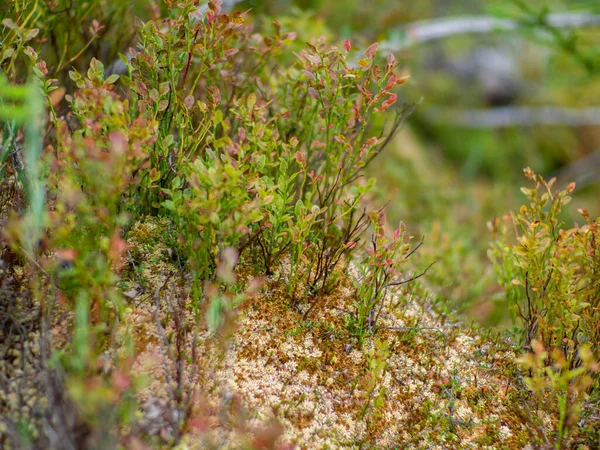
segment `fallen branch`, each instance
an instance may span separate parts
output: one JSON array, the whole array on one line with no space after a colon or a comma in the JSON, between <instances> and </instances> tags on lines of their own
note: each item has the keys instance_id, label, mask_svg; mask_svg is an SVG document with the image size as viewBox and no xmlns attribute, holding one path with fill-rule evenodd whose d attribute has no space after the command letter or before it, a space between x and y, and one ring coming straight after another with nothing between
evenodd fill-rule
<instances>
[{"instance_id":1,"label":"fallen branch","mask_svg":"<svg viewBox=\"0 0 600 450\"><path fill-rule=\"evenodd\" d=\"M503 19L491 16L462 16L456 17L417 21L404 27L399 38L382 42L379 47L388 51L398 51L417 44L441 39L452 36L470 34L484 34L494 32L505 32L537 24L535 23L510 19ZM580 13L572 13L570 14L548 14L545 19L547 25L556 28L575 28L600 26L600 15Z\"/></svg>"},{"instance_id":2,"label":"fallen branch","mask_svg":"<svg viewBox=\"0 0 600 450\"><path fill-rule=\"evenodd\" d=\"M516 106L509 106L489 109L467 109L461 110L430 107L425 112L426 118L433 123L444 124L469 128L500 128L514 126L544 126L559 125L575 127L600 125L600 107L576 108L568 108L548 106L538 107Z\"/></svg>"}]
</instances>

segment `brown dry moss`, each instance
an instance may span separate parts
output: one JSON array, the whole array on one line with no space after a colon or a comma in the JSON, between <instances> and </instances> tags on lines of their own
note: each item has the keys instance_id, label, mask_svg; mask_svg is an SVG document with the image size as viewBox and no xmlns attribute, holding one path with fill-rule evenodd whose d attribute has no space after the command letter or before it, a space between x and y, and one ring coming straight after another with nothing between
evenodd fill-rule
<instances>
[{"instance_id":1,"label":"brown dry moss","mask_svg":"<svg viewBox=\"0 0 600 450\"><path fill-rule=\"evenodd\" d=\"M409 288L394 294L395 309L385 308L380 325L391 328L379 331L377 338L387 349L386 370L374 376L368 365L378 354L371 352L375 340L359 345L346 328L348 312L353 309L355 271L349 269L333 292L320 298L308 298L293 308L286 293L284 277L277 273L266 280L260 293L236 307L235 326L227 343L203 327L199 332L201 342L197 359L187 365L195 374L188 382L199 385L213 413L221 408L225 399L235 399L245 418L247 433L259 429L276 420L283 425L282 443L291 443L301 448L375 447L382 448L522 448L527 440L524 421L513 413L519 387L514 385L514 355L507 347L479 336L471 329L452 325L432 312L426 299L417 297ZM142 296L128 315L146 361L146 369L155 379L144 396L146 400L166 395L156 337L153 333L153 301ZM241 443L233 426L212 420L221 425L218 435L222 446L235 447ZM148 266L147 290L161 282L168 270L164 265ZM158 254L150 248L138 255L138 264L163 258L167 250L158 244ZM251 263L239 267L239 277L246 282L257 276ZM316 300L316 306L304 320L302 313ZM172 290L171 295L185 295L183 288ZM374 396L384 400L375 408ZM197 442L191 431L187 443ZM171 270L178 270L171 260Z\"/></svg>"}]
</instances>

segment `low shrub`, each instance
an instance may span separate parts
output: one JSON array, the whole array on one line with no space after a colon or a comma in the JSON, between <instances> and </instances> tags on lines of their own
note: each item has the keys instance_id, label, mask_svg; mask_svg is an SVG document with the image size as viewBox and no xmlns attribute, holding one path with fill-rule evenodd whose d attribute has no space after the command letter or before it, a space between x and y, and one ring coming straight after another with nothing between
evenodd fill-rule
<instances>
[{"instance_id":1,"label":"low shrub","mask_svg":"<svg viewBox=\"0 0 600 450\"><path fill-rule=\"evenodd\" d=\"M506 293L509 304L520 327L520 345L529 350L533 339L539 340L545 348L559 348L573 369L578 363L577 350L586 343L596 349L600 348L599 320L600 308L600 279L598 275L600 266L600 254L598 248L600 220L592 221L586 211L579 210L586 224L567 229L560 221L561 208L571 201L569 194L576 188L574 183L557 192L553 192L554 180L548 181L526 168L524 172L533 184L533 188L521 188L530 202L502 220L496 218L491 225L495 238L489 253Z\"/></svg>"},{"instance_id":2,"label":"low shrub","mask_svg":"<svg viewBox=\"0 0 600 450\"><path fill-rule=\"evenodd\" d=\"M506 293L507 300L517 326L518 348L523 354L519 361L528 374L525 378L525 383L534 396L536 412L542 409L553 412L558 416L554 426L554 435L550 438L535 431L543 429L538 422L538 415L529 415L534 442L551 444L558 449L563 448L569 433L576 427L584 401L597 391L600 369L598 364L600 337L597 330L600 323L600 289L598 239L599 218L593 222L586 211L579 210L586 224L567 229L560 220L561 209L570 202L576 184L571 183L563 190L553 191L554 179L548 181L528 168L524 172L534 187L521 189L530 202L502 219L495 219L490 225L495 236L489 254Z\"/></svg>"},{"instance_id":3,"label":"low shrub","mask_svg":"<svg viewBox=\"0 0 600 450\"><path fill-rule=\"evenodd\" d=\"M3 198L3 240L22 259L40 316L41 344L47 350L47 361L36 369L69 395L50 399L44 424L58 419L52 414L69 409L73 412L59 433L76 448L94 446L109 427L114 441L144 438L135 418L137 381L129 370L136 355L132 337L123 337L130 297L122 292L121 274L130 255L126 234L136 222L152 215L171 221L164 241L171 241L180 265L177 300L156 290L156 322L160 343L176 373L167 383L176 385L171 397L170 443L177 444L190 416L194 389L183 390L181 365L195 354L195 344L188 341L188 331L199 326L205 312L212 332L224 332L230 315L250 287L237 280L235 270L240 259L268 277L278 270L286 281L290 306L304 307L304 319L336 283L339 266L356 248L370 221L364 199L375 181L363 181L361 170L385 148L407 111L397 113L388 134L374 135L369 124L396 103L394 88L407 80L395 74L398 64L391 55L381 63L374 43L355 64L348 39L341 49L316 40L291 58L285 48L296 37L274 22L272 36L257 35L240 12L226 13L216 1L201 9L194 0L164 4L162 19L134 21L138 42L117 60L126 69L114 74L114 60L101 60L103 39L112 45L133 29L129 23L113 35L108 30L120 22L123 9L114 2L63 5L22 1L9 10L14 16L3 19L2 39L7 45L0 62L13 83L1 82L3 129L0 166L3 185L12 186L13 198ZM95 5L100 21L92 21L84 43L67 32L53 43L53 33L63 33L60 13L79 25ZM382 300L379 292L361 311L359 329L374 326L373 310ZM67 336L55 340L49 332L61 318L67 318ZM36 445L54 446L51 435L27 437ZM171 336L164 330L164 316L175 321ZM13 97L26 106L6 108ZM112 411L105 424L97 420ZM48 117L42 119L44 100Z\"/></svg>"},{"instance_id":4,"label":"low shrub","mask_svg":"<svg viewBox=\"0 0 600 450\"><path fill-rule=\"evenodd\" d=\"M362 265L362 277L357 280L356 305L356 310L350 322L350 328L361 340L367 334L372 334L377 328L377 323L387 299L389 291L402 285L412 282L424 275L428 269L416 276L403 275L400 269L409 257L421 246L422 242L411 249L410 238L403 223L396 229L391 240L386 237L385 229L386 221L384 211L377 213L372 213L370 218L374 227L374 232L371 241L371 245L367 250L367 255Z\"/></svg>"}]
</instances>

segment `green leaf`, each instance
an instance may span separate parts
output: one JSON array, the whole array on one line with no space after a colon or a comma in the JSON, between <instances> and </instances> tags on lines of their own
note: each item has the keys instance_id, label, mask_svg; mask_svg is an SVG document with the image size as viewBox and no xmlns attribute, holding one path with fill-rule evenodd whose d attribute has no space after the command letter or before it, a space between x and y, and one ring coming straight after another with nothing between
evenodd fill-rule
<instances>
[{"instance_id":1,"label":"green leaf","mask_svg":"<svg viewBox=\"0 0 600 450\"><path fill-rule=\"evenodd\" d=\"M257 99L256 94L252 93L248 96L248 97L246 101L247 108L251 111L254 107L256 103Z\"/></svg>"},{"instance_id":2,"label":"green leaf","mask_svg":"<svg viewBox=\"0 0 600 450\"><path fill-rule=\"evenodd\" d=\"M217 109L214 113L213 117L212 118L213 125L216 126L222 123L223 119L223 114L221 110L219 109Z\"/></svg>"},{"instance_id":3,"label":"green leaf","mask_svg":"<svg viewBox=\"0 0 600 450\"><path fill-rule=\"evenodd\" d=\"M167 109L167 108L169 104L169 100L167 99L163 99L165 100L161 100L158 105L158 111L161 112Z\"/></svg>"},{"instance_id":4,"label":"green leaf","mask_svg":"<svg viewBox=\"0 0 600 450\"><path fill-rule=\"evenodd\" d=\"M213 297L207 312L207 320L209 328L214 331L220 327L223 322L223 306L224 306L220 297L216 296L217 297Z\"/></svg>"},{"instance_id":5,"label":"green leaf","mask_svg":"<svg viewBox=\"0 0 600 450\"><path fill-rule=\"evenodd\" d=\"M168 210L172 211L176 211L176 207L175 203L171 200L166 200L162 202L161 205Z\"/></svg>"},{"instance_id":6,"label":"green leaf","mask_svg":"<svg viewBox=\"0 0 600 450\"><path fill-rule=\"evenodd\" d=\"M304 209L304 205L302 201L303 200L298 200L295 205L295 210L294 208L295 215L297 218L301 216L302 212Z\"/></svg>"},{"instance_id":7,"label":"green leaf","mask_svg":"<svg viewBox=\"0 0 600 450\"><path fill-rule=\"evenodd\" d=\"M114 84L120 77L120 76L116 74L111 74L106 80L106 84Z\"/></svg>"}]
</instances>

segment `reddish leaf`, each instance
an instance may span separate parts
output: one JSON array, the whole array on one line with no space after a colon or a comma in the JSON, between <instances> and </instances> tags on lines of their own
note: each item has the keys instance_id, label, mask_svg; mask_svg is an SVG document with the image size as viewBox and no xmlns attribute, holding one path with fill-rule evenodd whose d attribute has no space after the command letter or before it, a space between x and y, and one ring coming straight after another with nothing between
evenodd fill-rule
<instances>
[{"instance_id":1,"label":"reddish leaf","mask_svg":"<svg viewBox=\"0 0 600 450\"><path fill-rule=\"evenodd\" d=\"M378 50L378 43L375 43L371 45L366 49L365 54L368 59L373 59Z\"/></svg>"},{"instance_id":2,"label":"reddish leaf","mask_svg":"<svg viewBox=\"0 0 600 450\"><path fill-rule=\"evenodd\" d=\"M390 95L387 100L386 100L382 103L381 107L377 108L378 111L385 111L391 107L396 101L397 99L397 95L395 94L390 94Z\"/></svg>"},{"instance_id":3,"label":"reddish leaf","mask_svg":"<svg viewBox=\"0 0 600 450\"><path fill-rule=\"evenodd\" d=\"M396 85L399 85L405 83L410 77L410 75L406 75L406 76L401 77L396 80Z\"/></svg>"},{"instance_id":4,"label":"reddish leaf","mask_svg":"<svg viewBox=\"0 0 600 450\"><path fill-rule=\"evenodd\" d=\"M208 421L205 418L201 417L194 417L196 418L191 418L187 423L188 428L193 431L199 432L203 432L207 430L209 427Z\"/></svg>"},{"instance_id":5,"label":"reddish leaf","mask_svg":"<svg viewBox=\"0 0 600 450\"><path fill-rule=\"evenodd\" d=\"M110 133L109 138L111 145L111 149L113 153L117 154L121 154L126 152L128 148L128 142L127 137L123 132L119 131L114 131Z\"/></svg>"},{"instance_id":6,"label":"reddish leaf","mask_svg":"<svg viewBox=\"0 0 600 450\"><path fill-rule=\"evenodd\" d=\"M195 100L194 96L193 95L189 95L184 99L184 103L185 107L189 110L191 110L194 104Z\"/></svg>"},{"instance_id":7,"label":"reddish leaf","mask_svg":"<svg viewBox=\"0 0 600 450\"><path fill-rule=\"evenodd\" d=\"M131 377L122 370L116 370L113 374L113 385L119 393L121 393L128 389L131 384Z\"/></svg>"},{"instance_id":8,"label":"reddish leaf","mask_svg":"<svg viewBox=\"0 0 600 450\"><path fill-rule=\"evenodd\" d=\"M279 422L275 421L265 428L256 432L253 441L253 448L260 450L266 450L275 449L276 442L283 432L283 426Z\"/></svg>"},{"instance_id":9,"label":"reddish leaf","mask_svg":"<svg viewBox=\"0 0 600 450\"><path fill-rule=\"evenodd\" d=\"M61 260L65 262L73 262L77 257L78 253L76 250L72 249L59 249L55 251L55 253L56 257Z\"/></svg>"},{"instance_id":10,"label":"reddish leaf","mask_svg":"<svg viewBox=\"0 0 600 450\"><path fill-rule=\"evenodd\" d=\"M307 70L302 70L301 72L308 78L311 80L315 80L315 77L313 73Z\"/></svg>"},{"instance_id":11,"label":"reddish leaf","mask_svg":"<svg viewBox=\"0 0 600 450\"><path fill-rule=\"evenodd\" d=\"M42 61L39 62L37 66L44 75L47 75L48 73L46 62L42 60Z\"/></svg>"},{"instance_id":12,"label":"reddish leaf","mask_svg":"<svg viewBox=\"0 0 600 450\"><path fill-rule=\"evenodd\" d=\"M319 65L321 64L321 60L317 55L307 54L303 56L305 57L304 58L310 62L315 65Z\"/></svg>"},{"instance_id":13,"label":"reddish leaf","mask_svg":"<svg viewBox=\"0 0 600 450\"><path fill-rule=\"evenodd\" d=\"M212 102L215 106L216 105L220 104L221 100L221 95L220 91L218 87L213 85L208 88L208 90L210 93L212 97Z\"/></svg>"},{"instance_id":14,"label":"reddish leaf","mask_svg":"<svg viewBox=\"0 0 600 450\"><path fill-rule=\"evenodd\" d=\"M50 102L55 109L61 101L65 95L66 89L62 86L57 89L51 92L49 96L50 98Z\"/></svg>"},{"instance_id":15,"label":"reddish leaf","mask_svg":"<svg viewBox=\"0 0 600 450\"><path fill-rule=\"evenodd\" d=\"M295 158L298 163L303 167L305 167L306 161L306 160L302 152L299 151L295 153Z\"/></svg>"},{"instance_id":16,"label":"reddish leaf","mask_svg":"<svg viewBox=\"0 0 600 450\"><path fill-rule=\"evenodd\" d=\"M385 87L385 90L388 91L390 90L396 85L397 79L396 75L392 73L389 77L387 83Z\"/></svg>"},{"instance_id":17,"label":"reddish leaf","mask_svg":"<svg viewBox=\"0 0 600 450\"><path fill-rule=\"evenodd\" d=\"M115 231L111 237L110 241L109 256L118 271L123 265L122 256L124 252L128 249L128 244L119 236L119 232Z\"/></svg>"},{"instance_id":18,"label":"reddish leaf","mask_svg":"<svg viewBox=\"0 0 600 450\"><path fill-rule=\"evenodd\" d=\"M347 53L348 52L351 50L351 43L349 39L347 37L344 41L344 49Z\"/></svg>"}]
</instances>

